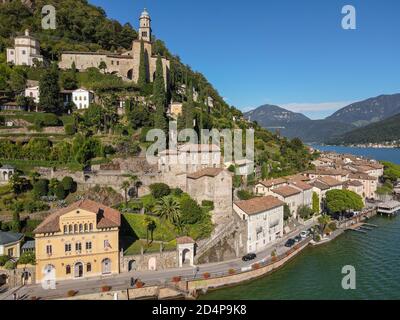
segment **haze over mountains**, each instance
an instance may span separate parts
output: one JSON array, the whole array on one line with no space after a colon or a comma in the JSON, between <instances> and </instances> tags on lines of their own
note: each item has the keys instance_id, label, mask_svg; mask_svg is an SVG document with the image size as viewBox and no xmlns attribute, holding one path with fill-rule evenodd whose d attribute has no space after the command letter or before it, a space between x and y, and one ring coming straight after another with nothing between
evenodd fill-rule
<instances>
[{"instance_id":1,"label":"haze over mountains","mask_svg":"<svg viewBox=\"0 0 400 320\"><path fill-rule=\"evenodd\" d=\"M279 129L280 133L284 136L291 138L297 137L301 139L305 142L310 142L320 143L327 142L358 143L379 142L379 137L375 135L373 139L369 139L369 134L370 130L361 131L363 136L360 142L348 142L358 140L354 137L360 137L359 132L354 135L347 135L345 140L345 134L366 126L382 121L383 125L377 125L381 128L386 125L383 121L400 113L400 94L394 94L392 95L383 95L351 104L341 109L325 119L319 120L312 120L300 113L295 113L277 106L265 105L249 112L245 113L246 118L250 117L252 121L256 121L262 126L268 129L273 130ZM387 134L384 136L400 139L400 132L393 134Z\"/></svg>"}]
</instances>

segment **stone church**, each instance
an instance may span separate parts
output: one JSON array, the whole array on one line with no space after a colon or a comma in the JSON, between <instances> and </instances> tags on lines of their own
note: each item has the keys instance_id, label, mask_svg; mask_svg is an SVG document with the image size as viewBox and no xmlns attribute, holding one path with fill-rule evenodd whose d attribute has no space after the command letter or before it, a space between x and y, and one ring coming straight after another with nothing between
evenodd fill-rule
<instances>
[{"instance_id":1,"label":"stone church","mask_svg":"<svg viewBox=\"0 0 400 320\"><path fill-rule=\"evenodd\" d=\"M124 80L138 82L139 76L139 70L141 50L141 42L143 41L144 47L147 57L148 81L153 82L155 77L157 56L154 55L152 50L153 48L151 40L152 36L151 19L149 14L146 9L142 13L139 20L140 22L139 35L138 40L134 40L131 50L121 54L117 54L108 52L63 52L61 56L61 60L59 64L60 69L70 69L73 63L75 63L77 70L84 71L89 68L94 67L98 68L101 62L105 63L107 67L105 71L109 73L119 74ZM162 56L163 69L165 82L167 85L170 65L170 61Z\"/></svg>"}]
</instances>

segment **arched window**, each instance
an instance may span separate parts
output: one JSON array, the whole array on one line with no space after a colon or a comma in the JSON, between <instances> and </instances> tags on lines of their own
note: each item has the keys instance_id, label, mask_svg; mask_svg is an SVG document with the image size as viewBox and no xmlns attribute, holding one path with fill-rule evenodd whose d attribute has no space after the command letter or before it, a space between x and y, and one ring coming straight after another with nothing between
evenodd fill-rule
<instances>
[{"instance_id":1,"label":"arched window","mask_svg":"<svg viewBox=\"0 0 400 320\"><path fill-rule=\"evenodd\" d=\"M82 246L80 242L77 242L75 245L75 246L76 251L80 251L78 252L82 251Z\"/></svg>"},{"instance_id":2,"label":"arched window","mask_svg":"<svg viewBox=\"0 0 400 320\"><path fill-rule=\"evenodd\" d=\"M89 225L89 231L92 231L93 229L93 225L91 222Z\"/></svg>"},{"instance_id":3,"label":"arched window","mask_svg":"<svg viewBox=\"0 0 400 320\"><path fill-rule=\"evenodd\" d=\"M77 233L78 231L78 225L75 224L74 227L74 233Z\"/></svg>"},{"instance_id":4,"label":"arched window","mask_svg":"<svg viewBox=\"0 0 400 320\"><path fill-rule=\"evenodd\" d=\"M67 275L71 274L71 267L72 266L68 265L66 267L66 273Z\"/></svg>"},{"instance_id":5,"label":"arched window","mask_svg":"<svg viewBox=\"0 0 400 320\"><path fill-rule=\"evenodd\" d=\"M91 264L92 263L87 263L87 272L91 272L92 271Z\"/></svg>"},{"instance_id":6,"label":"arched window","mask_svg":"<svg viewBox=\"0 0 400 320\"><path fill-rule=\"evenodd\" d=\"M68 228L68 232L71 233L73 232L73 229L72 225L69 225Z\"/></svg>"},{"instance_id":7,"label":"arched window","mask_svg":"<svg viewBox=\"0 0 400 320\"><path fill-rule=\"evenodd\" d=\"M79 224L79 232L82 233L83 231L83 225L81 224Z\"/></svg>"},{"instance_id":8,"label":"arched window","mask_svg":"<svg viewBox=\"0 0 400 320\"><path fill-rule=\"evenodd\" d=\"M84 231L87 232L88 232L88 225L86 222L84 225Z\"/></svg>"},{"instance_id":9,"label":"arched window","mask_svg":"<svg viewBox=\"0 0 400 320\"><path fill-rule=\"evenodd\" d=\"M66 234L68 230L66 225L64 225L63 230L64 230L64 234Z\"/></svg>"}]
</instances>

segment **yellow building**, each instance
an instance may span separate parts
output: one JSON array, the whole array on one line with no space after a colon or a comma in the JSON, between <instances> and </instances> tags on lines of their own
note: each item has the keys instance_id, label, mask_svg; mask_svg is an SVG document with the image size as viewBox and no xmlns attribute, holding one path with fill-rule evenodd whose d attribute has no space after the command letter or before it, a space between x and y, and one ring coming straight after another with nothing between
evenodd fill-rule
<instances>
[{"instance_id":1,"label":"yellow building","mask_svg":"<svg viewBox=\"0 0 400 320\"><path fill-rule=\"evenodd\" d=\"M43 221L35 230L36 273L36 280L40 283L43 279L50 280L49 276L56 281L105 276L119 273L119 228L121 224L121 215L118 211L90 200L82 200L52 214Z\"/></svg>"}]
</instances>

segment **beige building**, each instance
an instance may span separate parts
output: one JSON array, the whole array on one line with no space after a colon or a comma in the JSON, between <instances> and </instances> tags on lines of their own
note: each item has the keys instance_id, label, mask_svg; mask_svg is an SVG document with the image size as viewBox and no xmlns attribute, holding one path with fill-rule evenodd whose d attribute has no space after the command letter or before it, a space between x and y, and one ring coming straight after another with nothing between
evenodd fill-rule
<instances>
[{"instance_id":1,"label":"beige building","mask_svg":"<svg viewBox=\"0 0 400 320\"><path fill-rule=\"evenodd\" d=\"M269 195L270 195L272 190L280 187L288 185L288 181L286 179L282 178L276 178L278 179L273 179L261 181L255 185L255 194L264 196Z\"/></svg>"},{"instance_id":2,"label":"beige building","mask_svg":"<svg viewBox=\"0 0 400 320\"><path fill-rule=\"evenodd\" d=\"M7 63L11 63L19 66L23 65L30 66L34 66L36 62L43 62L43 57L40 53L40 44L38 40L30 35L29 30L26 30L24 36L19 36L14 39L14 48L7 48Z\"/></svg>"},{"instance_id":3,"label":"beige building","mask_svg":"<svg viewBox=\"0 0 400 320\"><path fill-rule=\"evenodd\" d=\"M271 190L271 194L288 205L291 212L291 214L293 218L297 218L297 212L299 207L303 205L303 201L304 196L303 195L303 191L298 188L297 188L290 186L281 186L281 187Z\"/></svg>"},{"instance_id":4,"label":"beige building","mask_svg":"<svg viewBox=\"0 0 400 320\"><path fill-rule=\"evenodd\" d=\"M24 238L24 234L18 233L9 232L5 232L0 230L0 257L3 256L7 256L11 258L19 258L21 254L21 244Z\"/></svg>"},{"instance_id":5,"label":"beige building","mask_svg":"<svg viewBox=\"0 0 400 320\"><path fill-rule=\"evenodd\" d=\"M363 192L362 197L365 198L374 198L376 197L376 193L378 186L378 178L373 177L365 173L352 173L354 174L350 174L349 179L361 182L363 185Z\"/></svg>"},{"instance_id":6,"label":"beige building","mask_svg":"<svg viewBox=\"0 0 400 320\"><path fill-rule=\"evenodd\" d=\"M238 215L240 219L246 223L247 229L247 235L246 243L247 253L261 251L278 239L283 237L284 210L283 208L285 203L272 196L268 196L264 197L259 197L244 201L235 202L233 206L234 212Z\"/></svg>"},{"instance_id":7,"label":"beige building","mask_svg":"<svg viewBox=\"0 0 400 320\"><path fill-rule=\"evenodd\" d=\"M343 183L331 177L321 177L323 178L319 178L309 184L313 187L313 192L315 192L318 196L321 210L325 209L322 206L323 202L326 197L326 193L331 190L342 190L343 188Z\"/></svg>"},{"instance_id":8,"label":"beige building","mask_svg":"<svg viewBox=\"0 0 400 320\"><path fill-rule=\"evenodd\" d=\"M147 58L147 77L149 82L153 82L155 77L157 56L153 55L151 20L150 16L145 9L140 17L139 40L133 40L132 49L122 54L95 52L63 52L61 56L61 60L59 64L60 69L70 69L74 62L76 67L79 71L84 71L92 67L99 68L100 64L105 63L106 67L105 72L119 74L124 80L131 80L137 83L139 78L139 71L141 51L141 42L143 42L145 51ZM165 58L162 58L163 71L166 87L168 82L168 77L170 66L170 61Z\"/></svg>"},{"instance_id":9,"label":"beige building","mask_svg":"<svg viewBox=\"0 0 400 320\"><path fill-rule=\"evenodd\" d=\"M119 230L121 223L121 216L118 211L89 200L82 200L58 211L47 217L35 230L36 276L37 283L43 280L54 280L58 281L111 275L119 273Z\"/></svg>"},{"instance_id":10,"label":"beige building","mask_svg":"<svg viewBox=\"0 0 400 320\"><path fill-rule=\"evenodd\" d=\"M214 222L219 220L221 218L228 218L232 213L232 204L233 200L232 189L232 174L228 171L221 168L207 168L187 175L187 193L198 202L200 203L205 200L214 202L214 213L213 218Z\"/></svg>"},{"instance_id":11,"label":"beige building","mask_svg":"<svg viewBox=\"0 0 400 320\"><path fill-rule=\"evenodd\" d=\"M363 183L359 182L361 181L353 180L349 180L344 183L343 186L344 189L349 190L357 194L362 197L363 201L365 198L363 192L364 186L363 188Z\"/></svg>"}]
</instances>

